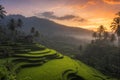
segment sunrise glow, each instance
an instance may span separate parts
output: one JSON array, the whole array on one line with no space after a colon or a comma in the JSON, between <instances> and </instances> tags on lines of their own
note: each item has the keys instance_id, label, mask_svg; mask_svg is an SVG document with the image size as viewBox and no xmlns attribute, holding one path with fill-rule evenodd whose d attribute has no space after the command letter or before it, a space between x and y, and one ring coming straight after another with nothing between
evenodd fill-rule
<instances>
[{"instance_id":1,"label":"sunrise glow","mask_svg":"<svg viewBox=\"0 0 120 80\"><path fill-rule=\"evenodd\" d=\"M113 19L116 15L114 14L117 13L120 9L120 0L1 0L1 2L5 7L8 14L20 14L28 17L33 16L37 16L37 17L49 19L61 24L73 27L79 27L87 29L94 30L100 25L104 25L108 30L110 29L109 27Z\"/></svg>"}]
</instances>

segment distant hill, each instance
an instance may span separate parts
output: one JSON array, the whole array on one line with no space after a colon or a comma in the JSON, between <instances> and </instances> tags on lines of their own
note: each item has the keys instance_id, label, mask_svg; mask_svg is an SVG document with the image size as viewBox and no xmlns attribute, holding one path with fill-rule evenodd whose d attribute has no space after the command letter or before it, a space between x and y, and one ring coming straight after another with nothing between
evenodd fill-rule
<instances>
[{"instance_id":1,"label":"distant hill","mask_svg":"<svg viewBox=\"0 0 120 80\"><path fill-rule=\"evenodd\" d=\"M27 17L20 15L10 15L6 17L5 17L4 21L5 20L7 23L9 19L13 18L18 19L18 18L22 19L24 23L23 28L24 29L26 30L24 31L31 29L29 28L34 27L38 30L43 34L45 35L58 36L58 35L63 36L80 35L81 36L86 35L87 36L88 35L89 36L91 32L91 31L84 29L75 27L62 25L54 22L47 19L39 18L34 16L32 17Z\"/></svg>"},{"instance_id":2,"label":"distant hill","mask_svg":"<svg viewBox=\"0 0 120 80\"><path fill-rule=\"evenodd\" d=\"M7 23L11 18L18 19L18 18L22 19L23 23L24 23L22 28L26 33L30 33L29 32L31 28L31 27L35 27L35 29L39 31L42 36L41 38L40 36L40 43L47 46L48 47L55 49L59 51L62 51L62 53L69 53L70 51L72 54L74 50L75 53L80 52L76 49L78 49L77 47L81 44L88 43L89 41L90 38L91 40L91 33L93 32L85 29L69 26L62 25L49 20L36 17L35 16L31 17L27 17L20 15L9 15L5 17L3 21L2 22L1 20L2 24L7 25L6 21Z\"/></svg>"}]
</instances>

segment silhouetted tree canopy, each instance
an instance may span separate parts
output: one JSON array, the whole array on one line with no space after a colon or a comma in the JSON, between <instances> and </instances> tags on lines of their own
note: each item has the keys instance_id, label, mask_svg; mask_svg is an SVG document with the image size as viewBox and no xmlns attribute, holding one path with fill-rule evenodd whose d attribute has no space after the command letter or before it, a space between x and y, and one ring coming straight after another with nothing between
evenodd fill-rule
<instances>
[{"instance_id":1,"label":"silhouetted tree canopy","mask_svg":"<svg viewBox=\"0 0 120 80\"><path fill-rule=\"evenodd\" d=\"M120 48L120 12L119 12L115 15L118 15L113 19L113 23L112 21L110 28L111 26L111 28L115 33L116 35L117 33L118 41L118 45Z\"/></svg>"},{"instance_id":2,"label":"silhouetted tree canopy","mask_svg":"<svg viewBox=\"0 0 120 80\"><path fill-rule=\"evenodd\" d=\"M3 9L5 9L1 4L0 7L0 18L4 18L4 17L6 13L7 12Z\"/></svg>"}]
</instances>

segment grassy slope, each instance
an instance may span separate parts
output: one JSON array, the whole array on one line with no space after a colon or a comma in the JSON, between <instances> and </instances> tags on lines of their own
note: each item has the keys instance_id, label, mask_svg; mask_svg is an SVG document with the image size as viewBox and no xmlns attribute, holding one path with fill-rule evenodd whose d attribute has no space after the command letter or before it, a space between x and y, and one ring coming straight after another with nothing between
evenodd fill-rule
<instances>
[{"instance_id":1,"label":"grassy slope","mask_svg":"<svg viewBox=\"0 0 120 80\"><path fill-rule=\"evenodd\" d=\"M25 50L30 49L31 51L27 53L15 54L15 56L17 55L17 57L13 57L12 58L11 60L15 60L14 63L16 60L18 64L16 64L14 69L15 69L21 65L29 63L33 64L35 63L39 63L37 62L36 61L37 61L42 60L42 63L44 64L32 67L22 68L18 74L17 75L17 80L68 80L70 79L66 79L67 75L67 74L72 73L74 73L83 78L86 80L116 80L114 79L107 79L107 77L96 70L90 67L79 61L74 60L69 57L66 56L62 57L62 55L55 51L50 49L46 48L42 50L40 50L38 49L44 46L42 46L37 44L37 46L35 45L22 45L22 48L25 48ZM20 61L18 61L17 60L18 59L25 59L29 60L29 62L23 61L18 62ZM52 55L54 56L54 54L60 58L54 57L52 59L49 59L50 56L48 55ZM6 59L1 60L0 58L0 63L4 62L5 60ZM48 62L43 63L44 60ZM30 61L35 61L34 63ZM67 73L64 75L62 74ZM17 50L19 50L18 48Z\"/></svg>"},{"instance_id":2,"label":"grassy slope","mask_svg":"<svg viewBox=\"0 0 120 80\"><path fill-rule=\"evenodd\" d=\"M65 70L69 70L70 69L75 71L78 70L78 75L82 77L86 80L101 80L103 79L94 76L94 75L99 76L100 76L106 80L107 80L106 77L107 76L105 76L99 72L92 68L86 65L81 62L72 60L72 59L66 56L62 59L58 59L50 61L47 63L46 63L42 66L28 68L22 69L18 75L18 80L64 80L62 79L62 75L61 72L62 74ZM111 80L115 80L113 79L108 79Z\"/></svg>"}]
</instances>

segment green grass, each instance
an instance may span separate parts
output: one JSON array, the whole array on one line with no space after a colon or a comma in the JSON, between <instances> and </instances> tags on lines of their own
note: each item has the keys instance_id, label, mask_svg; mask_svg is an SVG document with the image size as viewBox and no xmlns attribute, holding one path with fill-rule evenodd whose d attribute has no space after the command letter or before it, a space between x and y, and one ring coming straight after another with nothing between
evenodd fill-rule
<instances>
[{"instance_id":1,"label":"green grass","mask_svg":"<svg viewBox=\"0 0 120 80\"><path fill-rule=\"evenodd\" d=\"M70 76L68 75L74 74L84 79L85 80L116 80L114 79L106 79L109 78L98 71L85 64L81 62L70 58L66 56L64 56L56 51L51 49L45 48L44 46L37 44L22 44L18 43L20 44L11 44L10 44L5 47L10 47L11 49L11 45L12 45L13 50L17 50L18 52L14 53L12 57L4 59L0 59L0 64L4 64L7 59L13 63L14 63L13 72L16 72L17 70L20 71L16 74L17 80L70 80L76 76ZM25 51L26 52L21 52L21 51ZM17 47L15 46L17 45Z\"/></svg>"},{"instance_id":2,"label":"green grass","mask_svg":"<svg viewBox=\"0 0 120 80\"><path fill-rule=\"evenodd\" d=\"M78 73L77 74L82 77L86 80L102 80L102 79L98 77L94 77L96 76L94 75L99 76L105 79L106 80L115 80L113 79L107 79L107 77L96 70L86 65L81 62L72 60L71 58L65 56L63 59L58 59L50 61L49 62L44 64L45 65L35 67L27 68L24 69L20 71L20 73L18 75L18 80L25 80L25 78L29 77L31 78L27 80L63 80L62 75L63 72L67 70L73 70L75 72L77 71Z\"/></svg>"},{"instance_id":3,"label":"green grass","mask_svg":"<svg viewBox=\"0 0 120 80\"><path fill-rule=\"evenodd\" d=\"M47 49L40 51L42 50L38 51L31 51L30 54L39 54L46 53L50 52L50 49L46 48Z\"/></svg>"},{"instance_id":4,"label":"green grass","mask_svg":"<svg viewBox=\"0 0 120 80\"><path fill-rule=\"evenodd\" d=\"M74 69L72 70L76 69L74 63L70 63L71 59L70 59L67 57L66 57L62 59L58 59L50 61L41 66L36 67L26 68L20 71L20 73L18 75L18 80L24 80L25 77L30 77L33 78L30 80L34 80L33 79L36 80L60 80L62 78L62 74L65 70L70 69Z\"/></svg>"},{"instance_id":5,"label":"green grass","mask_svg":"<svg viewBox=\"0 0 120 80\"><path fill-rule=\"evenodd\" d=\"M42 54L35 54L37 55L33 54L28 54L30 53L22 54L16 54L13 56L19 57L23 57L34 58L34 57L37 58L46 56L55 55L56 53L56 51L52 50L48 53Z\"/></svg>"}]
</instances>

